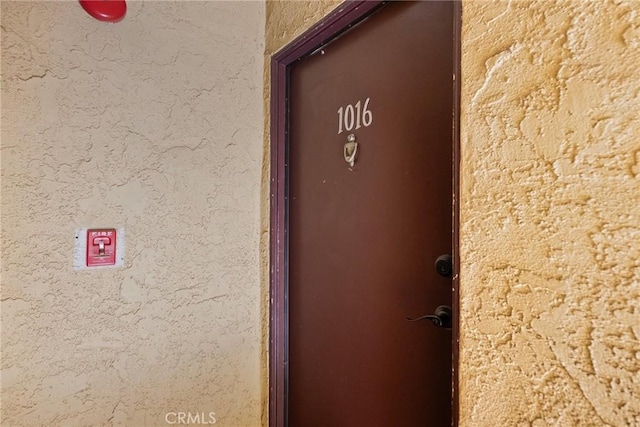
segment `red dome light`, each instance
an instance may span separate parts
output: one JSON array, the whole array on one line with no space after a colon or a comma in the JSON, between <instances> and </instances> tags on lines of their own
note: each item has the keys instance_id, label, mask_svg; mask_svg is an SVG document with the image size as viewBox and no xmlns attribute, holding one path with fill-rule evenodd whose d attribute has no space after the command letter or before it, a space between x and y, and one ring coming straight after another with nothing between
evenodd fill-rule
<instances>
[{"instance_id":1,"label":"red dome light","mask_svg":"<svg viewBox=\"0 0 640 427\"><path fill-rule=\"evenodd\" d=\"M126 13L126 0L79 0L81 5L87 13L96 19L101 21L112 22L117 22L123 19Z\"/></svg>"}]
</instances>

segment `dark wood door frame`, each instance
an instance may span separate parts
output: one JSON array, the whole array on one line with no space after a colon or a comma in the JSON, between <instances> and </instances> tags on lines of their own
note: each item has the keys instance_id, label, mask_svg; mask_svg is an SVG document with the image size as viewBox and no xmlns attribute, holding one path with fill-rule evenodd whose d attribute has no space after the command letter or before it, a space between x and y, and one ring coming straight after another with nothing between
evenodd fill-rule
<instances>
[{"instance_id":1,"label":"dark wood door frame","mask_svg":"<svg viewBox=\"0 0 640 427\"><path fill-rule=\"evenodd\" d=\"M272 57L271 64L270 136L271 162L270 193L270 312L269 345L269 425L273 427L283 427L287 425L287 389L288 309L287 305L288 283L288 108L289 73L290 67L339 35L365 20L388 2L384 1L359 1L345 2L319 22ZM458 399L459 275L459 165L460 43L461 3L455 0L455 11L453 40L455 80L453 98L453 190L453 251L454 265L452 302L454 314L453 324L452 363L453 368L452 385L453 425L458 425Z\"/></svg>"}]
</instances>

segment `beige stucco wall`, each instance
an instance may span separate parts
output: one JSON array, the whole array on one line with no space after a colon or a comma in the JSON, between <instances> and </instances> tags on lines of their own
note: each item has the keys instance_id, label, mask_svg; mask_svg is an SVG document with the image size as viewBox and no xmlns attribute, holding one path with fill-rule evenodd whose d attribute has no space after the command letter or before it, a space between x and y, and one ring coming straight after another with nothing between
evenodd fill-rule
<instances>
[{"instance_id":1,"label":"beige stucco wall","mask_svg":"<svg viewBox=\"0 0 640 427\"><path fill-rule=\"evenodd\" d=\"M503 1L464 1L462 37L461 281L462 323L460 379L461 426L533 426L640 425L640 207L640 47L640 2L544 1L531 2ZM267 55L324 16L336 2L267 2Z\"/></svg>"},{"instance_id":2,"label":"beige stucco wall","mask_svg":"<svg viewBox=\"0 0 640 427\"><path fill-rule=\"evenodd\" d=\"M640 1L541 1L537 2L465 2L464 9L462 74L461 304L461 410L463 425L531 425L535 426L640 425L640 73Z\"/></svg>"},{"instance_id":3,"label":"beige stucco wall","mask_svg":"<svg viewBox=\"0 0 640 427\"><path fill-rule=\"evenodd\" d=\"M263 100L264 2L128 2L128 16L119 24L100 23L86 14L77 2L2 2L2 426L106 425L165 426L165 413L178 411L216 414L217 425L244 427L261 425L262 355L259 251ZM94 271L73 271L74 229L83 227L123 227L126 231L125 268Z\"/></svg>"}]
</instances>

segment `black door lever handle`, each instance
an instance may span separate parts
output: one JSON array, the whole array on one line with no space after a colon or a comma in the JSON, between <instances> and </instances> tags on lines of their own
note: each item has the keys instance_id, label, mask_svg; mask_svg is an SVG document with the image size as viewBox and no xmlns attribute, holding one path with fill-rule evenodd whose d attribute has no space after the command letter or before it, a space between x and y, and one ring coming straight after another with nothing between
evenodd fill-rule
<instances>
[{"instance_id":1,"label":"black door lever handle","mask_svg":"<svg viewBox=\"0 0 640 427\"><path fill-rule=\"evenodd\" d=\"M415 322L428 319L432 322L435 326L444 328L449 329L451 328L452 315L452 311L451 307L442 305L436 308L434 314L430 314L422 316L415 318L406 318L407 321Z\"/></svg>"}]
</instances>

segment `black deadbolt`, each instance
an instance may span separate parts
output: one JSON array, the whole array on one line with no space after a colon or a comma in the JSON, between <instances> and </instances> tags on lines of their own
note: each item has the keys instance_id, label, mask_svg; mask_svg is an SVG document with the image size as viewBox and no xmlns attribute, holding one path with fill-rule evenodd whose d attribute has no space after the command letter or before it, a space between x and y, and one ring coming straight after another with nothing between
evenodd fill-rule
<instances>
[{"instance_id":1,"label":"black deadbolt","mask_svg":"<svg viewBox=\"0 0 640 427\"><path fill-rule=\"evenodd\" d=\"M439 256L436 260L435 264L436 270L441 276L447 277L452 274L452 258L450 254L446 254Z\"/></svg>"}]
</instances>

